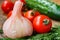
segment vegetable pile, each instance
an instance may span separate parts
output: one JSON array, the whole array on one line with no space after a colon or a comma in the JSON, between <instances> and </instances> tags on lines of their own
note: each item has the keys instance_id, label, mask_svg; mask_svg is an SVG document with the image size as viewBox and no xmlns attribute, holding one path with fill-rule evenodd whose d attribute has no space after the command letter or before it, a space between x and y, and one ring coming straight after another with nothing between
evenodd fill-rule
<instances>
[{"instance_id":1,"label":"vegetable pile","mask_svg":"<svg viewBox=\"0 0 60 40\"><path fill-rule=\"evenodd\" d=\"M60 17L59 13L60 15L59 9L56 8L59 7L59 6L49 1L45 0L18 0L14 3L13 3L10 1L5 0L2 4L2 6L1 6L3 11L7 14L7 18L9 18L4 22L3 27L0 33L2 34L3 32L4 36L5 34L7 38L1 38L1 40L59 40L60 38L59 39L60 35L60 31L59 33L60 29L59 30L60 26L58 28L57 25L55 29L55 27L52 27L52 22L50 18L57 19L55 20L60 20L59 17ZM54 8L51 7L54 5ZM57 10L54 9L55 7L56 9Z\"/></svg>"},{"instance_id":2,"label":"vegetable pile","mask_svg":"<svg viewBox=\"0 0 60 40\"><path fill-rule=\"evenodd\" d=\"M55 26L57 27L53 27L49 33L41 34L33 33L33 35L29 37L29 36L21 38L17 38L13 39L9 38L0 38L0 40L60 40L60 26ZM2 29L1 31L0 29L0 33L3 33Z\"/></svg>"}]
</instances>

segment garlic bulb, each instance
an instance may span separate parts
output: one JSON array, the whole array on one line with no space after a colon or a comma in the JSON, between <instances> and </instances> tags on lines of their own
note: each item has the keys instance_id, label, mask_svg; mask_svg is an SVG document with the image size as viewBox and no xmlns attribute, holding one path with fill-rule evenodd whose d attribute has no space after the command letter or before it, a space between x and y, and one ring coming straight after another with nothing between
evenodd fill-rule
<instances>
[{"instance_id":1,"label":"garlic bulb","mask_svg":"<svg viewBox=\"0 0 60 40\"><path fill-rule=\"evenodd\" d=\"M21 15L21 11L23 4L22 2L18 1L16 1L13 9L11 17L6 20L3 26L3 31L6 36L10 38L18 38L26 36L31 36L33 32L33 29L32 24L29 20L25 18Z\"/></svg>"}]
</instances>

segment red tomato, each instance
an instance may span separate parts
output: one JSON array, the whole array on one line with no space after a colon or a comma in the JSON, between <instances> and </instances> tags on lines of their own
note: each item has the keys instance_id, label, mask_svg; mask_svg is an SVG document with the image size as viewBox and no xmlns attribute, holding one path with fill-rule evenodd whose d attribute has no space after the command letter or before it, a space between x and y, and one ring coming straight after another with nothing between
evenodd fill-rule
<instances>
[{"instance_id":1,"label":"red tomato","mask_svg":"<svg viewBox=\"0 0 60 40\"><path fill-rule=\"evenodd\" d=\"M26 3L25 0L19 0L25 4Z\"/></svg>"},{"instance_id":2,"label":"red tomato","mask_svg":"<svg viewBox=\"0 0 60 40\"><path fill-rule=\"evenodd\" d=\"M46 33L50 31L52 26L52 22L50 18L44 15L38 15L40 16L36 16L33 21L33 27L37 33Z\"/></svg>"},{"instance_id":3,"label":"red tomato","mask_svg":"<svg viewBox=\"0 0 60 40\"><path fill-rule=\"evenodd\" d=\"M26 3L25 0L19 0L25 4Z\"/></svg>"},{"instance_id":4,"label":"red tomato","mask_svg":"<svg viewBox=\"0 0 60 40\"><path fill-rule=\"evenodd\" d=\"M7 13L13 9L14 4L10 1L5 1L1 4L3 5L1 6L3 11L6 13Z\"/></svg>"},{"instance_id":5,"label":"red tomato","mask_svg":"<svg viewBox=\"0 0 60 40\"><path fill-rule=\"evenodd\" d=\"M40 13L39 12L35 12L32 10L27 11L25 14L24 12L24 17L25 17L31 21L33 21L34 17L38 15L40 15Z\"/></svg>"},{"instance_id":6,"label":"red tomato","mask_svg":"<svg viewBox=\"0 0 60 40\"><path fill-rule=\"evenodd\" d=\"M12 14L12 11L10 11L7 16L8 19Z\"/></svg>"}]
</instances>

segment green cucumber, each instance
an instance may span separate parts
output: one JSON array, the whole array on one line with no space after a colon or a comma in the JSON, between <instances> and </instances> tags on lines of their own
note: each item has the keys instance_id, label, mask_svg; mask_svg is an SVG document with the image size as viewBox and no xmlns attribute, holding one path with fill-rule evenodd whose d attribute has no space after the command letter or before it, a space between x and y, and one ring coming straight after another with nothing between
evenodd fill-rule
<instances>
[{"instance_id":1,"label":"green cucumber","mask_svg":"<svg viewBox=\"0 0 60 40\"><path fill-rule=\"evenodd\" d=\"M55 4L55 3L48 0L25 0L26 2L26 4L29 8L34 9L50 17L51 18L56 20L60 20L60 5Z\"/></svg>"}]
</instances>

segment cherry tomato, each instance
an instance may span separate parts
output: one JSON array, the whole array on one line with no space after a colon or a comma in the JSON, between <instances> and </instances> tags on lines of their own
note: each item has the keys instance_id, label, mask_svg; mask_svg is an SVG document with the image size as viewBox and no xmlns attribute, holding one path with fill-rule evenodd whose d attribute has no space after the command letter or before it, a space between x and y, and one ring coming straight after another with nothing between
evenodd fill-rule
<instances>
[{"instance_id":1,"label":"cherry tomato","mask_svg":"<svg viewBox=\"0 0 60 40\"><path fill-rule=\"evenodd\" d=\"M24 12L24 17L25 17L31 21L33 21L34 17L38 15L40 15L40 13L36 11L35 13L33 10L31 10L27 11L25 14Z\"/></svg>"},{"instance_id":2,"label":"cherry tomato","mask_svg":"<svg viewBox=\"0 0 60 40\"><path fill-rule=\"evenodd\" d=\"M26 3L25 0L19 0L25 4Z\"/></svg>"},{"instance_id":3,"label":"cherry tomato","mask_svg":"<svg viewBox=\"0 0 60 40\"><path fill-rule=\"evenodd\" d=\"M14 4L10 1L5 0L2 4L2 6L1 7L4 12L7 13L13 9Z\"/></svg>"},{"instance_id":4,"label":"cherry tomato","mask_svg":"<svg viewBox=\"0 0 60 40\"><path fill-rule=\"evenodd\" d=\"M12 11L10 11L7 16L8 19L12 14Z\"/></svg>"},{"instance_id":5,"label":"cherry tomato","mask_svg":"<svg viewBox=\"0 0 60 40\"><path fill-rule=\"evenodd\" d=\"M52 26L52 22L50 18L44 15L38 15L40 16L36 16L33 21L33 26L34 30L38 33L46 33L50 31Z\"/></svg>"}]
</instances>

